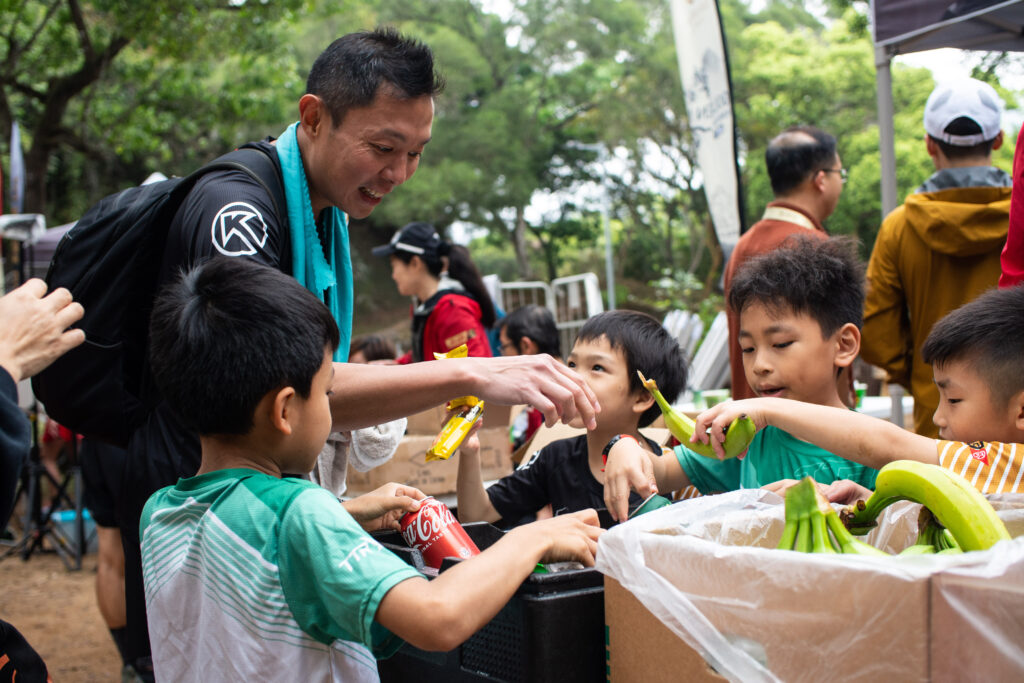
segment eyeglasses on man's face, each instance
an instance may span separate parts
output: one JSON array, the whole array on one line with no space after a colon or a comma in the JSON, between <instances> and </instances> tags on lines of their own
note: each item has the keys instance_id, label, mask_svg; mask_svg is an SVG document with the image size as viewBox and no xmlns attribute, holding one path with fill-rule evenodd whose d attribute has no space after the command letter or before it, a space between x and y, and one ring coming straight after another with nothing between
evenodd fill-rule
<instances>
[{"instance_id":1,"label":"eyeglasses on man's face","mask_svg":"<svg viewBox=\"0 0 1024 683\"><path fill-rule=\"evenodd\" d=\"M842 183L846 183L848 178L848 174L847 169L841 167L836 169L828 169L830 168L821 169L822 172L829 173L838 173L840 177Z\"/></svg>"}]
</instances>

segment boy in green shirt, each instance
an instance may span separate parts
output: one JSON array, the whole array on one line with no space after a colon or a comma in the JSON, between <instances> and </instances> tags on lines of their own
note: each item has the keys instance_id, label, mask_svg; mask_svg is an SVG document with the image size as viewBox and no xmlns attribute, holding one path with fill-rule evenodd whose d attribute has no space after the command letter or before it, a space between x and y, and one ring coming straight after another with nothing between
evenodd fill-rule
<instances>
[{"instance_id":1,"label":"boy in green shirt","mask_svg":"<svg viewBox=\"0 0 1024 683\"><path fill-rule=\"evenodd\" d=\"M424 650L451 650L496 615L539 561L577 560L592 566L599 530L593 509L515 529L479 555L429 581L365 533L370 529L395 528L402 513L417 510L425 494L414 488L390 483L373 493L341 504L327 491L304 479L283 476L310 472L331 428L332 356L340 338L328 308L292 278L265 266L239 259L214 258L182 277L159 296L151 317L151 362L155 381L180 420L200 435L202 459L198 474L155 492L145 506L140 526L148 618L156 679L170 681L378 681L376 659L393 653L403 639Z\"/></svg>"},{"instance_id":2,"label":"boy in green shirt","mask_svg":"<svg viewBox=\"0 0 1024 683\"><path fill-rule=\"evenodd\" d=\"M782 248L751 260L735 275L727 304L740 315L739 339L747 380L757 395L785 398L844 409L837 383L840 372L854 361L859 350L864 293L862 271L849 240L833 239L822 241L798 238L787 241ZM623 519L627 513L629 491L633 489L645 496L660 490L677 490L692 484L703 494L763 486L781 479L799 479L807 475L826 483L846 478L872 488L877 471L837 456L774 427L767 427L756 434L745 457L722 461L698 455L683 445L675 447L674 457L660 457L644 452L627 439L617 442L609 451L605 474L605 502L614 519Z\"/></svg>"}]
</instances>

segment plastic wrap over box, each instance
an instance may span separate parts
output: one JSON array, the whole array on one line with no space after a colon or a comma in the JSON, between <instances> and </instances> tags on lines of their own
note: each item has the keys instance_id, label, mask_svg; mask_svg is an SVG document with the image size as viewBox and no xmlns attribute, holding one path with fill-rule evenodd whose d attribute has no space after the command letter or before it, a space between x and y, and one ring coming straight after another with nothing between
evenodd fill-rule
<instances>
[{"instance_id":1,"label":"plastic wrap over box","mask_svg":"<svg viewBox=\"0 0 1024 683\"><path fill-rule=\"evenodd\" d=\"M986 551L963 554L882 558L845 555L818 555L775 550L784 525L782 498L762 490L744 490L677 503L612 528L600 538L596 567L626 589L681 641L678 646L695 650L719 673L736 681L913 681L1024 680L1024 500L1024 496L1002 496L991 499L1014 537ZM897 552L915 541L919 506L907 501L890 506L865 540L889 552ZM643 671L631 670L616 678L614 618L608 623L611 680L645 680ZM650 653L652 671L657 666L658 652ZM686 680L688 672L676 671L677 680ZM643 638L630 641L643 648ZM692 674L706 675L706 667Z\"/></svg>"}]
</instances>

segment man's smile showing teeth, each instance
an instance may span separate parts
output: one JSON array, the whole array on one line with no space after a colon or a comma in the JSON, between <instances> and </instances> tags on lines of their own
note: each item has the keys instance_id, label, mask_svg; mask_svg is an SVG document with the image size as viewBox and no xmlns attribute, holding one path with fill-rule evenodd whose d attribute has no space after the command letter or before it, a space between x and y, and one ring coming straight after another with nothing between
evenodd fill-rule
<instances>
[{"instance_id":1,"label":"man's smile showing teeth","mask_svg":"<svg viewBox=\"0 0 1024 683\"><path fill-rule=\"evenodd\" d=\"M377 193L365 187L359 187L360 191L372 199L377 200L381 199L384 195L381 193Z\"/></svg>"}]
</instances>

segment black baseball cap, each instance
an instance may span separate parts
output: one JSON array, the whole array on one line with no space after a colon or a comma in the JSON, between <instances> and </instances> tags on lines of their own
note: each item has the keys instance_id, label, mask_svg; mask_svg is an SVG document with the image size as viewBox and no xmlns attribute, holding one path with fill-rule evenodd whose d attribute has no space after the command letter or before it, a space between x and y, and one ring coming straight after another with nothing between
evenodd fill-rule
<instances>
[{"instance_id":1,"label":"black baseball cap","mask_svg":"<svg viewBox=\"0 0 1024 683\"><path fill-rule=\"evenodd\" d=\"M433 225L425 222L413 222L408 224L395 233L390 243L373 248L372 252L374 256L383 257L399 252L403 252L420 256L428 255L433 256L438 255L443 242Z\"/></svg>"}]
</instances>

